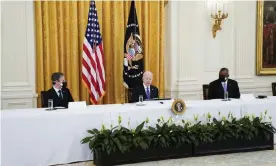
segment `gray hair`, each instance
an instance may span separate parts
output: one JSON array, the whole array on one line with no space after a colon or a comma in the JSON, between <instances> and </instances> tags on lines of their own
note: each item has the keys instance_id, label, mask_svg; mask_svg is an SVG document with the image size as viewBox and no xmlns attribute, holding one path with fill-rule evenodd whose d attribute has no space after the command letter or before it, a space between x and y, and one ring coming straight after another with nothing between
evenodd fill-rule
<instances>
[{"instance_id":1,"label":"gray hair","mask_svg":"<svg viewBox=\"0 0 276 166\"><path fill-rule=\"evenodd\" d=\"M143 73L143 78L145 75L149 75L153 76L152 72L148 71L146 71Z\"/></svg>"}]
</instances>

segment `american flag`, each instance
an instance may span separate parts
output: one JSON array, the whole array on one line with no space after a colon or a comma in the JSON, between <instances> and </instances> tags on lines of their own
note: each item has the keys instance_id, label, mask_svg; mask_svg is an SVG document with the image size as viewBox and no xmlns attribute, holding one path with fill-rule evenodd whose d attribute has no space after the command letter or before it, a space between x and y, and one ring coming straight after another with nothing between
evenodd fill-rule
<instances>
[{"instance_id":1,"label":"american flag","mask_svg":"<svg viewBox=\"0 0 276 166\"><path fill-rule=\"evenodd\" d=\"M91 1L88 16L88 22L85 35L84 38L83 44L82 67L82 79L87 88L90 95L90 100L93 104L97 104L98 101L104 96L105 92L105 78L104 61L104 57L102 37L100 32L100 28L98 20L97 11L95 1Z\"/></svg>"},{"instance_id":2,"label":"american flag","mask_svg":"<svg viewBox=\"0 0 276 166\"><path fill-rule=\"evenodd\" d=\"M130 54L128 53L127 53L127 59L130 60L134 57Z\"/></svg>"}]
</instances>

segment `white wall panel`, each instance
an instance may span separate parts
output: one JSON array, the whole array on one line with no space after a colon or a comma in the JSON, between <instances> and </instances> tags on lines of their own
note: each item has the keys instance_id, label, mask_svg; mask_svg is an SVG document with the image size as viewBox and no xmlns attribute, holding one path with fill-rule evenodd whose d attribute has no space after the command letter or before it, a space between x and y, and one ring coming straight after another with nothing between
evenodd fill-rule
<instances>
[{"instance_id":1,"label":"white wall panel","mask_svg":"<svg viewBox=\"0 0 276 166\"><path fill-rule=\"evenodd\" d=\"M35 61L34 24L34 9L33 2L29 1L2 1L1 4L1 46L1 89L2 109L15 108L25 108L36 107L36 99L35 88Z\"/></svg>"},{"instance_id":2,"label":"white wall panel","mask_svg":"<svg viewBox=\"0 0 276 166\"><path fill-rule=\"evenodd\" d=\"M167 40L165 54L168 55L165 60L170 62L165 65L166 70L174 76L166 76L166 94L179 98L188 99L202 99L202 84L207 84L213 80L218 78L218 72L220 68L227 67L230 71L230 78L238 80L241 93L253 93L256 95L272 95L271 82L276 82L276 76L256 76L255 72L256 56L256 1L229 1L228 7L229 15L227 19L222 22L222 31L218 31L215 40L212 36L212 21L208 12L205 1L170 1L166 9L167 20L166 29L166 36Z\"/></svg>"}]
</instances>

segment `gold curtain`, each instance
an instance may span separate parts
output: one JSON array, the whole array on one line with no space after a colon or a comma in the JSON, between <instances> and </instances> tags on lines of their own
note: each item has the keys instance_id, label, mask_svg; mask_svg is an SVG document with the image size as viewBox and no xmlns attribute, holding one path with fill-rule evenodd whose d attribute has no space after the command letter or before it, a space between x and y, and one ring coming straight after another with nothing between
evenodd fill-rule
<instances>
[{"instance_id":1,"label":"gold curtain","mask_svg":"<svg viewBox=\"0 0 276 166\"><path fill-rule=\"evenodd\" d=\"M51 88L51 73L59 71L65 73L65 78L68 82L68 86L75 101L85 100L89 103L89 97L88 92L81 80L81 68L82 44L86 27L89 7L89 1L35 1L36 44L36 90L38 94L42 91ZM124 36L129 13L130 1L96 1L96 5L104 47L104 58L106 78L106 93L101 103L107 104L114 103L121 103L125 101L125 89L123 85L123 76L122 76L124 52ZM159 88L161 97L163 96L164 88L164 54L163 50L164 44L164 13L165 1L135 1L138 20L140 28L140 34L144 47L144 54L145 70L153 71L154 77L153 84ZM39 94L38 102L38 106L40 106L41 101Z\"/></svg>"}]
</instances>

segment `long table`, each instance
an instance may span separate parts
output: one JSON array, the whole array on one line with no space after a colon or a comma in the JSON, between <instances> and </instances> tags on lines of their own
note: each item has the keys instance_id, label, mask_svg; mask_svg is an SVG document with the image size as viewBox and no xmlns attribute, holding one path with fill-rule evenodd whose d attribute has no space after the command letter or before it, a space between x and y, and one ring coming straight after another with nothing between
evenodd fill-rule
<instances>
[{"instance_id":1,"label":"long table","mask_svg":"<svg viewBox=\"0 0 276 166\"><path fill-rule=\"evenodd\" d=\"M86 130L96 128L100 128L103 123L108 128L110 124L117 125L118 121L118 116L122 116L122 125L132 127L132 129L148 117L151 125L154 125L157 119L161 117L168 120L170 116L176 120L182 119L190 121L194 121L194 115L199 115L199 120L204 120L207 113L209 113L214 117L218 117L219 110L222 116L227 116L230 111L237 118L247 114L254 114L259 117L260 112L268 111L268 115L272 116L273 124L276 127L276 97L269 97L268 99L248 101L237 100L233 99L231 101L211 100L186 101L187 109L183 115L179 116L175 116L171 111L171 105L173 101L156 101L146 102L146 106L136 106L136 104L117 104L89 106L85 109L64 109L52 111L45 111L45 109L31 109L5 110L1 111L1 158L3 166L42 166L68 163L72 162L92 160L93 157L87 145L80 144L80 140L88 135Z\"/></svg>"}]
</instances>

